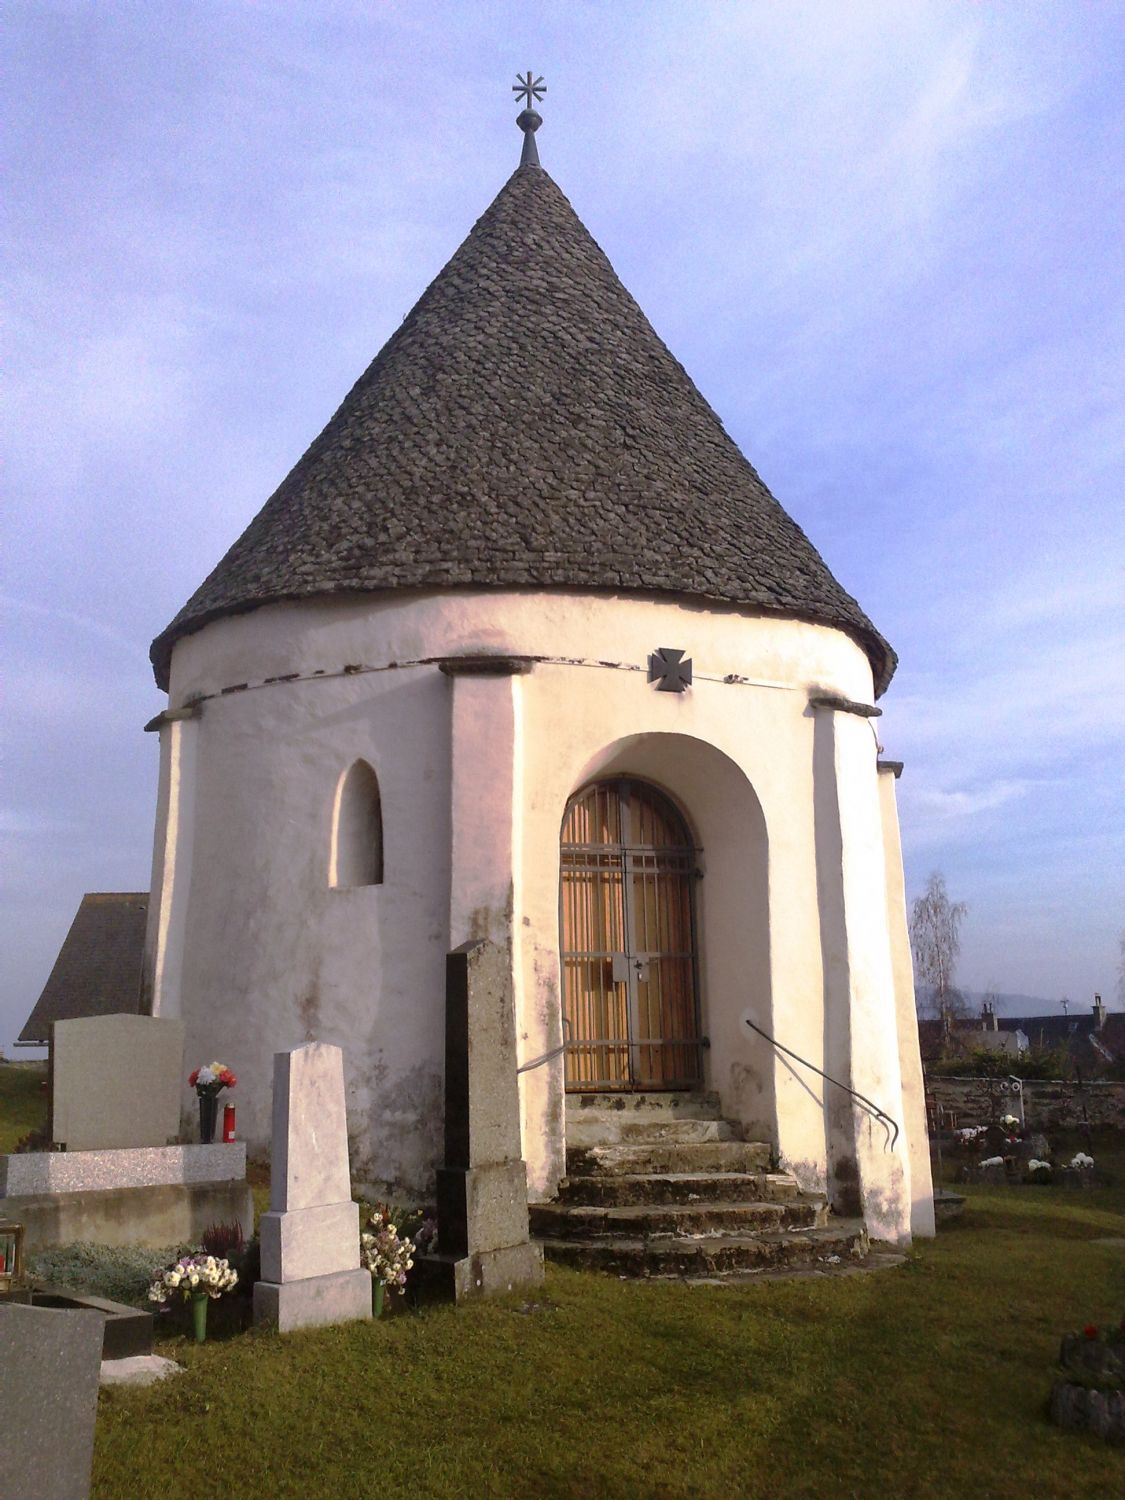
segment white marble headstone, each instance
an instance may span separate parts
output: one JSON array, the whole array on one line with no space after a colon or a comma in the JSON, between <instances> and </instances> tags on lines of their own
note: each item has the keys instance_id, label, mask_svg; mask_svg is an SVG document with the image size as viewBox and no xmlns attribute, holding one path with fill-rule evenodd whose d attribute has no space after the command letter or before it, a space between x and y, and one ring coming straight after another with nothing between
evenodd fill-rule
<instances>
[{"instance_id":1,"label":"white marble headstone","mask_svg":"<svg viewBox=\"0 0 1125 1500\"><path fill-rule=\"evenodd\" d=\"M274 1056L273 1149L271 1172L271 1211L284 1212L350 1201L351 1197L342 1049L329 1044L313 1043Z\"/></svg>"},{"instance_id":2,"label":"white marble headstone","mask_svg":"<svg viewBox=\"0 0 1125 1500\"><path fill-rule=\"evenodd\" d=\"M260 1220L261 1279L254 1287L254 1320L275 1325L280 1331L371 1316L371 1278L361 1266L358 1206L351 1198L342 1050L334 1045L315 1043L275 1055L270 1209Z\"/></svg>"}]
</instances>

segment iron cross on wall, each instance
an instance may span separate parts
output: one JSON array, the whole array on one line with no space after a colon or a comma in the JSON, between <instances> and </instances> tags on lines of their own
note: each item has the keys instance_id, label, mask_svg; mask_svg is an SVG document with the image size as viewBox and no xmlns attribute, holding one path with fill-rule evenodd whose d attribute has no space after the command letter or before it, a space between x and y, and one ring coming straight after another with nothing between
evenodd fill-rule
<instances>
[{"instance_id":1,"label":"iron cross on wall","mask_svg":"<svg viewBox=\"0 0 1125 1500\"><path fill-rule=\"evenodd\" d=\"M658 691L682 693L692 685L692 658L686 658L683 650L660 648L649 656L648 681L655 684Z\"/></svg>"}]
</instances>

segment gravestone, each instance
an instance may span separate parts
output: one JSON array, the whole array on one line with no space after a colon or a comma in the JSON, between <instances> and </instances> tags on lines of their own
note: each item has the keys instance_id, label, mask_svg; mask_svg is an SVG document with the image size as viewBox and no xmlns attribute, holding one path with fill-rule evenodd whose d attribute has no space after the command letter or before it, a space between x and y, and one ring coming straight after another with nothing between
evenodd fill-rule
<instances>
[{"instance_id":1,"label":"gravestone","mask_svg":"<svg viewBox=\"0 0 1125 1500\"><path fill-rule=\"evenodd\" d=\"M50 1054L51 1141L72 1151L165 1146L179 1134L184 1042L184 1023L174 1019L121 1014L55 1022L52 1028Z\"/></svg>"},{"instance_id":2,"label":"gravestone","mask_svg":"<svg viewBox=\"0 0 1125 1500\"><path fill-rule=\"evenodd\" d=\"M301 1327L372 1317L371 1275L360 1266L359 1209L351 1199L342 1051L336 1046L315 1043L275 1055L272 1130L271 1207L260 1219L261 1280L254 1285L254 1321L272 1323L282 1332Z\"/></svg>"},{"instance_id":3,"label":"gravestone","mask_svg":"<svg viewBox=\"0 0 1125 1500\"><path fill-rule=\"evenodd\" d=\"M543 1278L542 1250L529 1237L526 1170L521 1151L514 1000L507 952L496 944L470 941L447 955L446 988L445 1113L444 1166L437 1171L438 1254L425 1258L427 1275L456 1300L507 1291L519 1285L539 1285Z\"/></svg>"},{"instance_id":4,"label":"gravestone","mask_svg":"<svg viewBox=\"0 0 1125 1500\"><path fill-rule=\"evenodd\" d=\"M12 1303L0 1303L0 1370L3 1374L0 1456L0 1495L7 1497L48 1497L52 1500L85 1500L89 1493L105 1315L96 1311L46 1309Z\"/></svg>"}]
</instances>

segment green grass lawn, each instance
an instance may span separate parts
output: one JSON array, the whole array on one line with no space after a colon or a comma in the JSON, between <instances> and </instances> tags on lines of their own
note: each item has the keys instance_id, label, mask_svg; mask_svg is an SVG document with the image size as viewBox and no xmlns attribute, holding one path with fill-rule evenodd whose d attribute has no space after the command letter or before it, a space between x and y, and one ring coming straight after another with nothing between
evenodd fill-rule
<instances>
[{"instance_id":1,"label":"green grass lawn","mask_svg":"<svg viewBox=\"0 0 1125 1500\"><path fill-rule=\"evenodd\" d=\"M864 1277L763 1282L724 1287L634 1283L551 1269L542 1295L397 1315L382 1322L288 1335L251 1334L198 1347L177 1338L160 1345L187 1373L151 1389L106 1389L100 1396L94 1475L95 1500L257 1500L261 1496L325 1500L404 1494L413 1497L683 1497L929 1500L1079 1500L1125 1493L1125 1456L1089 1438L1060 1433L1046 1421L1045 1408L1061 1333L1125 1314L1125 1249L1098 1240L1125 1239L1125 1147L1106 1136L1091 1145L1114 1185L1094 1190L968 1187L966 1214L935 1241L920 1242L905 1266ZM0 1067L0 1149L44 1119L40 1070Z\"/></svg>"},{"instance_id":2,"label":"green grass lawn","mask_svg":"<svg viewBox=\"0 0 1125 1500\"><path fill-rule=\"evenodd\" d=\"M46 1062L24 1064L0 1063L0 1155L12 1152L20 1139L32 1130L44 1128L47 1122L46 1075Z\"/></svg>"},{"instance_id":3,"label":"green grass lawn","mask_svg":"<svg viewBox=\"0 0 1125 1500\"><path fill-rule=\"evenodd\" d=\"M727 1287L632 1283L551 1269L543 1295L404 1314L375 1324L165 1348L188 1372L159 1388L103 1391L96 1434L95 1497L257 1497L478 1496L673 1497L854 1497L1070 1500L1123 1493L1125 1465L1121 1451L1053 1429L1044 1415L1060 1334L1125 1313L1125 1252L1100 1238L1125 1237L1125 1152L1098 1155L1116 1170L1115 1186L1085 1193L1053 1188L970 1189L964 1219L918 1247L905 1266L865 1277L766 1282Z\"/></svg>"}]
</instances>

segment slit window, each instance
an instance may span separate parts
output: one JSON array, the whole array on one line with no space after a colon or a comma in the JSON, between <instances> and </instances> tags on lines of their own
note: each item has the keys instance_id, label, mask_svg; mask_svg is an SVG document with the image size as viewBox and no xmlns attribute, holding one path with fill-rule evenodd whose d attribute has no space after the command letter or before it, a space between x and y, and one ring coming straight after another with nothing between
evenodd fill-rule
<instances>
[{"instance_id":1,"label":"slit window","mask_svg":"<svg viewBox=\"0 0 1125 1500\"><path fill-rule=\"evenodd\" d=\"M332 831L329 878L332 888L347 888L383 884L383 839L380 791L376 774L367 762L358 759L341 778L337 792Z\"/></svg>"}]
</instances>

